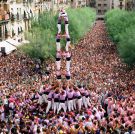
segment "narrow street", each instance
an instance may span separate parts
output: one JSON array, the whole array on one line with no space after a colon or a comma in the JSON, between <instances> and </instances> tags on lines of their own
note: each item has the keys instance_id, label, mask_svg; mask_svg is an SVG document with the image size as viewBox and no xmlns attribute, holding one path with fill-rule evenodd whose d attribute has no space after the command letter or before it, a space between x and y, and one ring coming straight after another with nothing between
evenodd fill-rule
<instances>
[{"instance_id":1,"label":"narrow street","mask_svg":"<svg viewBox=\"0 0 135 134\"><path fill-rule=\"evenodd\" d=\"M89 83L92 87L99 88L115 88L119 86L120 87L126 88L130 80L131 82L134 77L134 71L129 72L126 72L126 65L122 63L118 56L116 49L116 47L111 41L108 36L105 25L102 21L97 21L93 28L79 43L73 51L72 54L72 66L71 71L72 69L72 74L74 81L79 80L82 82Z\"/></svg>"}]
</instances>

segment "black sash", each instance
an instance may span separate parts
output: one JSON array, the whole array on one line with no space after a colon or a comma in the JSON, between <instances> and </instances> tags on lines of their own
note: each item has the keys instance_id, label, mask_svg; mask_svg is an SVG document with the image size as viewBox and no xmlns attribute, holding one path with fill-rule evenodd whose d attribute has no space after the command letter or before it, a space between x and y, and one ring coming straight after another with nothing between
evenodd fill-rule
<instances>
[{"instance_id":1,"label":"black sash","mask_svg":"<svg viewBox=\"0 0 135 134\"><path fill-rule=\"evenodd\" d=\"M59 102L59 99L58 98L54 98L54 102Z\"/></svg>"},{"instance_id":2,"label":"black sash","mask_svg":"<svg viewBox=\"0 0 135 134\"><path fill-rule=\"evenodd\" d=\"M78 96L77 99L81 99L81 96Z\"/></svg>"},{"instance_id":3,"label":"black sash","mask_svg":"<svg viewBox=\"0 0 135 134\"><path fill-rule=\"evenodd\" d=\"M73 98L68 98L68 100L73 100Z\"/></svg>"},{"instance_id":4,"label":"black sash","mask_svg":"<svg viewBox=\"0 0 135 134\"><path fill-rule=\"evenodd\" d=\"M51 98L46 99L49 101L50 101L53 99Z\"/></svg>"},{"instance_id":5,"label":"black sash","mask_svg":"<svg viewBox=\"0 0 135 134\"><path fill-rule=\"evenodd\" d=\"M60 100L60 103L65 103L65 100Z\"/></svg>"},{"instance_id":6,"label":"black sash","mask_svg":"<svg viewBox=\"0 0 135 134\"><path fill-rule=\"evenodd\" d=\"M44 92L44 94L48 95L50 93L48 92Z\"/></svg>"}]
</instances>

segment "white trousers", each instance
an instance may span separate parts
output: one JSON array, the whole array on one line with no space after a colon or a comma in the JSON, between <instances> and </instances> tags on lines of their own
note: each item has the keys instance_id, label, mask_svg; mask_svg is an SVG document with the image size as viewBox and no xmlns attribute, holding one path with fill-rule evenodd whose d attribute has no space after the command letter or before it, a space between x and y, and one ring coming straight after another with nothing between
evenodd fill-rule
<instances>
[{"instance_id":1,"label":"white trousers","mask_svg":"<svg viewBox=\"0 0 135 134\"><path fill-rule=\"evenodd\" d=\"M45 94L43 94L42 97L44 102L47 103L48 103L47 99L47 95Z\"/></svg>"},{"instance_id":2,"label":"white trousers","mask_svg":"<svg viewBox=\"0 0 135 134\"><path fill-rule=\"evenodd\" d=\"M65 29L66 35L69 35L68 25L70 24L65 24Z\"/></svg>"},{"instance_id":3,"label":"white trousers","mask_svg":"<svg viewBox=\"0 0 135 134\"><path fill-rule=\"evenodd\" d=\"M53 109L54 109L54 113L58 112L59 106L59 102L54 102Z\"/></svg>"},{"instance_id":4,"label":"white trousers","mask_svg":"<svg viewBox=\"0 0 135 134\"><path fill-rule=\"evenodd\" d=\"M70 71L70 67L71 59L70 61L66 61L66 71L69 72Z\"/></svg>"},{"instance_id":5,"label":"white trousers","mask_svg":"<svg viewBox=\"0 0 135 134\"><path fill-rule=\"evenodd\" d=\"M57 70L60 70L61 66L61 59L60 61L56 61L56 66Z\"/></svg>"},{"instance_id":6,"label":"white trousers","mask_svg":"<svg viewBox=\"0 0 135 134\"><path fill-rule=\"evenodd\" d=\"M90 98L88 96L86 99L87 106L91 107L89 106L91 106L90 102Z\"/></svg>"},{"instance_id":7,"label":"white trousers","mask_svg":"<svg viewBox=\"0 0 135 134\"><path fill-rule=\"evenodd\" d=\"M57 24L58 32L58 34L61 33L61 24Z\"/></svg>"},{"instance_id":8,"label":"white trousers","mask_svg":"<svg viewBox=\"0 0 135 134\"><path fill-rule=\"evenodd\" d=\"M56 42L56 47L57 51L60 51L61 49L60 42Z\"/></svg>"},{"instance_id":9,"label":"white trousers","mask_svg":"<svg viewBox=\"0 0 135 134\"><path fill-rule=\"evenodd\" d=\"M67 103L68 109L69 111L74 110L74 108L73 104L74 104L73 100L68 100Z\"/></svg>"},{"instance_id":10,"label":"white trousers","mask_svg":"<svg viewBox=\"0 0 135 134\"><path fill-rule=\"evenodd\" d=\"M69 51L69 48L71 41L67 41L66 44L65 50L68 51Z\"/></svg>"},{"instance_id":11,"label":"white trousers","mask_svg":"<svg viewBox=\"0 0 135 134\"><path fill-rule=\"evenodd\" d=\"M58 114L61 109L63 109L65 113L66 111L66 107L65 103L60 103L59 106L57 113Z\"/></svg>"},{"instance_id":12,"label":"white trousers","mask_svg":"<svg viewBox=\"0 0 135 134\"><path fill-rule=\"evenodd\" d=\"M85 106L86 109L87 107L86 97L84 95L82 98L82 105Z\"/></svg>"},{"instance_id":13,"label":"white trousers","mask_svg":"<svg viewBox=\"0 0 135 134\"><path fill-rule=\"evenodd\" d=\"M43 103L43 99L42 96L39 95L38 103L41 105Z\"/></svg>"},{"instance_id":14,"label":"white trousers","mask_svg":"<svg viewBox=\"0 0 135 134\"><path fill-rule=\"evenodd\" d=\"M68 28L69 24L65 24L65 31L66 35L69 35L69 29ZM58 34L61 33L61 24L57 24L58 32Z\"/></svg>"},{"instance_id":15,"label":"white trousers","mask_svg":"<svg viewBox=\"0 0 135 134\"><path fill-rule=\"evenodd\" d=\"M73 99L73 103L74 109L76 109L77 101L77 99Z\"/></svg>"},{"instance_id":16,"label":"white trousers","mask_svg":"<svg viewBox=\"0 0 135 134\"><path fill-rule=\"evenodd\" d=\"M82 102L82 98L78 99L77 98L77 103L79 111L81 110Z\"/></svg>"},{"instance_id":17,"label":"white trousers","mask_svg":"<svg viewBox=\"0 0 135 134\"><path fill-rule=\"evenodd\" d=\"M46 113L48 113L52 105L52 102L48 100L48 104L46 109Z\"/></svg>"}]
</instances>

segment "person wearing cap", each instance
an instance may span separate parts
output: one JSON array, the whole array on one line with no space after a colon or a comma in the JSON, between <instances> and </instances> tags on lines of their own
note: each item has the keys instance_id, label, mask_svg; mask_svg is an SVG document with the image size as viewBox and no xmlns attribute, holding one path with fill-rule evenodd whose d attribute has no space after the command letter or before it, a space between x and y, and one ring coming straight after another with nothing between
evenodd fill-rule
<instances>
[{"instance_id":1,"label":"person wearing cap","mask_svg":"<svg viewBox=\"0 0 135 134\"><path fill-rule=\"evenodd\" d=\"M67 96L66 91L62 90L59 97L59 103L60 101L59 106L57 113L59 113L60 110L63 109L65 113L67 109L66 106L66 98Z\"/></svg>"}]
</instances>

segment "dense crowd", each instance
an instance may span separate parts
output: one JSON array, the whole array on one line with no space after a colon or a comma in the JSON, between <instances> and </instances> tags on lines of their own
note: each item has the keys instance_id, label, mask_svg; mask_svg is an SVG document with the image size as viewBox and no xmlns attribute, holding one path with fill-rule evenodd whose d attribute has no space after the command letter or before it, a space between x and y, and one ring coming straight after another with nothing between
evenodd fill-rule
<instances>
[{"instance_id":1,"label":"dense crowd","mask_svg":"<svg viewBox=\"0 0 135 134\"><path fill-rule=\"evenodd\" d=\"M128 70L126 65L121 62L116 52L115 46L109 39L105 28L105 24L101 21L97 21L90 33L87 34L72 51L72 63L71 68L72 80L69 82L63 79L62 82L56 82L55 64L52 60L47 63L43 63L41 67L39 61L35 63L35 62L28 57L19 52L11 54L5 57L0 57L0 129L0 134L135 134L135 80L134 78L135 70ZM66 109L61 109L63 107L61 104L60 95L71 91L78 92L78 96L74 95L73 94L72 103L67 104L70 98L67 94L64 100L64 106ZM58 107L54 108L55 104L54 93L60 94L59 95L57 102ZM88 93L83 95L82 89ZM48 105L51 98L51 107ZM79 103L79 99L82 100L82 104ZM83 98L85 98L85 104ZM73 104L73 107L69 107ZM60 109L59 105L61 105Z\"/></svg>"}]
</instances>

